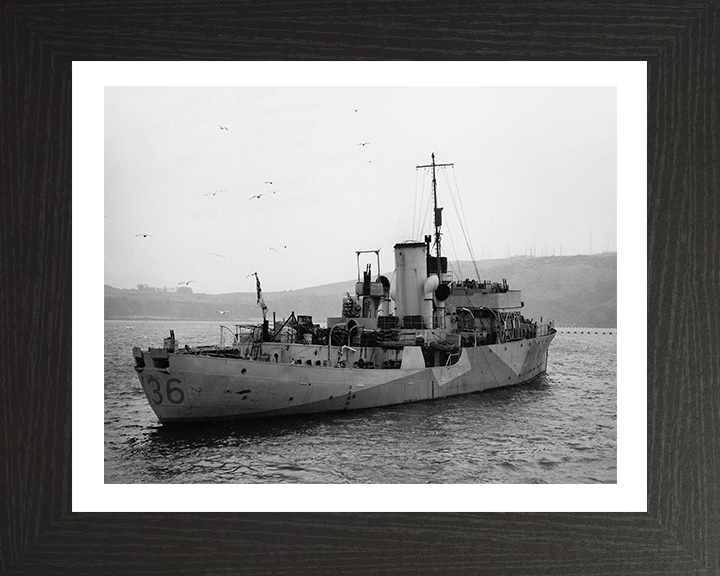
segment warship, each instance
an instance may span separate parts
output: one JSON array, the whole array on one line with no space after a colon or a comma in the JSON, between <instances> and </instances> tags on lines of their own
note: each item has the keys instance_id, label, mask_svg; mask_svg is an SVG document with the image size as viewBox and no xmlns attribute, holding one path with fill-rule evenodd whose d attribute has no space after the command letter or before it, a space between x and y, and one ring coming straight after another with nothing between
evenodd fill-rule
<instances>
[{"instance_id":1,"label":"warship","mask_svg":"<svg viewBox=\"0 0 720 576\"><path fill-rule=\"evenodd\" d=\"M431 169L435 233L420 240L395 243L392 281L380 273L380 250L357 250L358 276L354 294L346 293L339 302L339 316L327 318L326 326L314 323L311 316L292 313L286 320L270 325L259 279L255 273L257 301L263 312L263 324L220 326L220 341L212 346L180 346L173 330L159 348L133 348L134 367L151 408L162 424L229 419L239 419L362 409L437 399L526 383L546 371L549 347L556 333L553 322L524 318L521 291L510 289L507 280L460 279L448 272L448 261L441 251L442 207L438 207L436 169L451 164L436 164L434 152L431 164L416 167ZM373 259L377 256L377 273L373 275L371 262L361 268L361 257Z\"/></svg>"}]
</instances>

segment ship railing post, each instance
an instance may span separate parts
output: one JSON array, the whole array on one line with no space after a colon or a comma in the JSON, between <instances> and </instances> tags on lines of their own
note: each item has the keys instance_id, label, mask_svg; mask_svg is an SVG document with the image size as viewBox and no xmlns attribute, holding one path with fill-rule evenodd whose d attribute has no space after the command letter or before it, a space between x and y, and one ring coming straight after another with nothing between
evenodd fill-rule
<instances>
[{"instance_id":1,"label":"ship railing post","mask_svg":"<svg viewBox=\"0 0 720 576\"><path fill-rule=\"evenodd\" d=\"M352 331L360 326L360 324L355 324L357 325L352 326L348 332L348 339L347 344L348 346L352 346L351 340L352 336Z\"/></svg>"},{"instance_id":2,"label":"ship railing post","mask_svg":"<svg viewBox=\"0 0 720 576\"><path fill-rule=\"evenodd\" d=\"M330 328L328 336L328 366L331 366L331 354L332 336L332 330L340 324L335 324Z\"/></svg>"}]
</instances>

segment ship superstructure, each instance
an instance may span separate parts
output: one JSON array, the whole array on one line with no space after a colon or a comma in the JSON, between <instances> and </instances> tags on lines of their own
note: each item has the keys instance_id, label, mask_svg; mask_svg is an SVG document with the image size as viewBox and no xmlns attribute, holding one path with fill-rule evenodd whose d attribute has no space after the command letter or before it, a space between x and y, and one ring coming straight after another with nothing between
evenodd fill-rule
<instances>
[{"instance_id":1,"label":"ship superstructure","mask_svg":"<svg viewBox=\"0 0 720 576\"><path fill-rule=\"evenodd\" d=\"M353 294L346 293L339 306L339 316L327 318L326 326L317 325L310 316L291 314L287 320L270 324L257 279L258 303L263 307L264 323L256 326L236 325L234 331L221 326L220 344L196 347L179 346L173 332L161 348L133 349L135 368L149 403L162 423L267 416L358 409L440 398L526 382L546 370L549 345L556 334L552 323L525 319L520 290L511 290L506 279L496 282L455 278L447 269L447 258L440 254L442 210L437 204L435 154L430 165L421 167L432 168L435 236L427 235L423 240L398 243L394 247L395 270L391 280L380 273L380 250L357 251L358 277ZM378 270L373 275L371 263L361 268L361 255L376 254Z\"/></svg>"}]
</instances>

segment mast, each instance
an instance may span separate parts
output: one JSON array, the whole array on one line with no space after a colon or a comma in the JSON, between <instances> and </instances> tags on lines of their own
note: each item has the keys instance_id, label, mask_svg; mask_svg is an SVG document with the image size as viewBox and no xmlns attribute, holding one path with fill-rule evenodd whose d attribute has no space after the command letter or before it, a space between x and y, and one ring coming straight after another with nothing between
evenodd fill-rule
<instances>
[{"instance_id":1,"label":"mast","mask_svg":"<svg viewBox=\"0 0 720 576\"><path fill-rule=\"evenodd\" d=\"M432 182L434 209L435 242L436 248L436 269L439 280L442 280L441 265L441 234L440 230L442 223L442 207L438 208L437 199L436 166L439 167L453 166L453 163L441 164L435 164L435 155L433 151L431 155L432 161L432 165L426 165L416 166L416 168L432 168Z\"/></svg>"}]
</instances>

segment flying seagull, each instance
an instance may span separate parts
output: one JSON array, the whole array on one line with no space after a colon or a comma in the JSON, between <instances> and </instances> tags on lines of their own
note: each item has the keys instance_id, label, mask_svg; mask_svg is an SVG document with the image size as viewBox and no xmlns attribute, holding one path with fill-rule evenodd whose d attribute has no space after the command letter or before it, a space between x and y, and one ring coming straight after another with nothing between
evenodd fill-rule
<instances>
[{"instance_id":1,"label":"flying seagull","mask_svg":"<svg viewBox=\"0 0 720 576\"><path fill-rule=\"evenodd\" d=\"M211 254L221 258L226 259L226 257L220 254L216 253L211 253Z\"/></svg>"},{"instance_id":2,"label":"flying seagull","mask_svg":"<svg viewBox=\"0 0 720 576\"><path fill-rule=\"evenodd\" d=\"M228 128L224 126L220 125L218 125L219 129L223 130L228 131Z\"/></svg>"},{"instance_id":3,"label":"flying seagull","mask_svg":"<svg viewBox=\"0 0 720 576\"><path fill-rule=\"evenodd\" d=\"M227 313L228 312L230 311L221 310L223 311L218 311L219 314L223 315Z\"/></svg>"},{"instance_id":4,"label":"flying seagull","mask_svg":"<svg viewBox=\"0 0 720 576\"><path fill-rule=\"evenodd\" d=\"M178 285L185 284L185 285L189 285L189 283L194 282L196 282L191 280L192 281L180 282L179 281Z\"/></svg>"},{"instance_id":5,"label":"flying seagull","mask_svg":"<svg viewBox=\"0 0 720 576\"><path fill-rule=\"evenodd\" d=\"M266 194L262 193L250 197L249 199L253 199L257 198L258 199L264 195Z\"/></svg>"},{"instance_id":6,"label":"flying seagull","mask_svg":"<svg viewBox=\"0 0 720 576\"><path fill-rule=\"evenodd\" d=\"M226 189L222 189L214 192L210 192L205 194L205 196L209 196L210 195L214 196L218 193L226 191Z\"/></svg>"},{"instance_id":7,"label":"flying seagull","mask_svg":"<svg viewBox=\"0 0 720 576\"><path fill-rule=\"evenodd\" d=\"M362 143L358 143L358 145L364 146L370 143L371 142L360 142Z\"/></svg>"},{"instance_id":8,"label":"flying seagull","mask_svg":"<svg viewBox=\"0 0 720 576\"><path fill-rule=\"evenodd\" d=\"M265 181L265 184L269 184L271 185L274 183L271 181Z\"/></svg>"},{"instance_id":9,"label":"flying seagull","mask_svg":"<svg viewBox=\"0 0 720 576\"><path fill-rule=\"evenodd\" d=\"M145 238L153 235L149 234L136 234L135 237L137 237L141 236Z\"/></svg>"}]
</instances>

